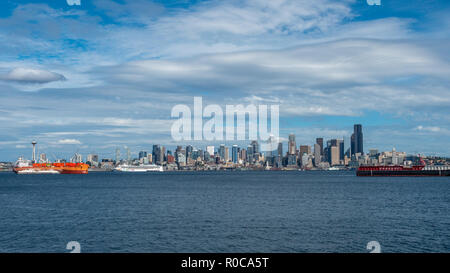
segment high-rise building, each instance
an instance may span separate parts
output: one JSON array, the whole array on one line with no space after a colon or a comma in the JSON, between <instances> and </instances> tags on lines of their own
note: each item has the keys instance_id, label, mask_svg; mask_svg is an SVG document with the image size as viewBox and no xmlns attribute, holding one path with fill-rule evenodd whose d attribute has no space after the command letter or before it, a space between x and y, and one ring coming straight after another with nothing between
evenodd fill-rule
<instances>
[{"instance_id":1,"label":"high-rise building","mask_svg":"<svg viewBox=\"0 0 450 273\"><path fill-rule=\"evenodd\" d=\"M339 158L340 160L344 160L345 154L345 150L344 139L340 140L339 141Z\"/></svg>"},{"instance_id":2,"label":"high-rise building","mask_svg":"<svg viewBox=\"0 0 450 273\"><path fill-rule=\"evenodd\" d=\"M193 146L189 145L187 145L186 148L186 158L193 158L192 154L193 150Z\"/></svg>"},{"instance_id":3,"label":"high-rise building","mask_svg":"<svg viewBox=\"0 0 450 273\"><path fill-rule=\"evenodd\" d=\"M225 144L221 144L219 148L219 151L218 151L220 159L223 161L227 160L225 158Z\"/></svg>"},{"instance_id":4,"label":"high-rise building","mask_svg":"<svg viewBox=\"0 0 450 273\"><path fill-rule=\"evenodd\" d=\"M230 158L229 155L229 148L227 147L225 147L225 151L224 160L226 162L228 162Z\"/></svg>"},{"instance_id":5,"label":"high-rise building","mask_svg":"<svg viewBox=\"0 0 450 273\"><path fill-rule=\"evenodd\" d=\"M316 138L316 142L320 147L320 154L322 157L324 153L323 151L324 147L323 146L323 138Z\"/></svg>"},{"instance_id":6,"label":"high-rise building","mask_svg":"<svg viewBox=\"0 0 450 273\"><path fill-rule=\"evenodd\" d=\"M207 145L206 150L210 155L214 155L215 149L215 147L213 146L208 146Z\"/></svg>"},{"instance_id":7,"label":"high-rise building","mask_svg":"<svg viewBox=\"0 0 450 273\"><path fill-rule=\"evenodd\" d=\"M259 157L259 146L258 142L254 140L254 141L251 142L252 149L253 153L253 155L255 158Z\"/></svg>"},{"instance_id":8,"label":"high-rise building","mask_svg":"<svg viewBox=\"0 0 450 273\"><path fill-rule=\"evenodd\" d=\"M310 155L311 153L311 146L307 145L300 145L299 156L302 157L304 153L305 154Z\"/></svg>"},{"instance_id":9,"label":"high-rise building","mask_svg":"<svg viewBox=\"0 0 450 273\"><path fill-rule=\"evenodd\" d=\"M166 148L163 146L161 146L160 153L160 160L161 158L160 162L161 164L165 162L166 160L165 156L166 154Z\"/></svg>"},{"instance_id":10,"label":"high-rise building","mask_svg":"<svg viewBox=\"0 0 450 273\"><path fill-rule=\"evenodd\" d=\"M330 165L333 165L333 159L334 160L332 152L333 152L331 148L334 147L336 147L337 158L337 162L338 163L334 162L335 164L334 165L339 164L340 159L341 160L344 160L344 144L343 140L337 139L332 139L328 141L327 142L327 148L325 149L327 154L326 153L326 158Z\"/></svg>"},{"instance_id":11,"label":"high-rise building","mask_svg":"<svg viewBox=\"0 0 450 273\"><path fill-rule=\"evenodd\" d=\"M363 140L362 125L360 124L355 124L354 127L354 132L351 137L351 155L354 155L358 153L363 154L364 154L363 145Z\"/></svg>"},{"instance_id":12,"label":"high-rise building","mask_svg":"<svg viewBox=\"0 0 450 273\"><path fill-rule=\"evenodd\" d=\"M283 156L283 145L280 141L280 143L278 143L278 147L277 152L278 156L281 157Z\"/></svg>"},{"instance_id":13,"label":"high-rise building","mask_svg":"<svg viewBox=\"0 0 450 273\"><path fill-rule=\"evenodd\" d=\"M339 163L339 150L338 146L331 146L330 151L330 164L331 166L338 165Z\"/></svg>"},{"instance_id":14,"label":"high-rise building","mask_svg":"<svg viewBox=\"0 0 450 273\"><path fill-rule=\"evenodd\" d=\"M148 155L146 151L140 151L139 154L139 160L144 159L142 158L147 158L147 154Z\"/></svg>"},{"instance_id":15,"label":"high-rise building","mask_svg":"<svg viewBox=\"0 0 450 273\"><path fill-rule=\"evenodd\" d=\"M180 151L176 153L176 158L178 159L176 159L178 166L186 166L186 158L184 153Z\"/></svg>"},{"instance_id":16,"label":"high-rise building","mask_svg":"<svg viewBox=\"0 0 450 273\"><path fill-rule=\"evenodd\" d=\"M317 168L318 166L321 161L321 154L322 148L321 150L320 144L316 143L315 145L314 143L314 164Z\"/></svg>"},{"instance_id":17,"label":"high-rise building","mask_svg":"<svg viewBox=\"0 0 450 273\"><path fill-rule=\"evenodd\" d=\"M295 136L294 134L290 134L289 136L288 147L288 154L291 155L295 155L296 153L296 145Z\"/></svg>"},{"instance_id":18,"label":"high-rise building","mask_svg":"<svg viewBox=\"0 0 450 273\"><path fill-rule=\"evenodd\" d=\"M247 161L247 150L245 149L241 149L240 152L240 159L244 160L242 161Z\"/></svg>"},{"instance_id":19,"label":"high-rise building","mask_svg":"<svg viewBox=\"0 0 450 273\"><path fill-rule=\"evenodd\" d=\"M153 145L152 154L154 164L155 163L161 163L161 149L159 145Z\"/></svg>"},{"instance_id":20,"label":"high-rise building","mask_svg":"<svg viewBox=\"0 0 450 273\"><path fill-rule=\"evenodd\" d=\"M232 148L232 162L234 163L238 163L238 147L237 145L233 145Z\"/></svg>"},{"instance_id":21,"label":"high-rise building","mask_svg":"<svg viewBox=\"0 0 450 273\"><path fill-rule=\"evenodd\" d=\"M253 161L253 149L252 145L248 145L247 150L247 157L246 161L250 163L254 162Z\"/></svg>"},{"instance_id":22,"label":"high-rise building","mask_svg":"<svg viewBox=\"0 0 450 273\"><path fill-rule=\"evenodd\" d=\"M126 147L127 153L127 161L130 162L131 160L131 152L129 148L130 147Z\"/></svg>"}]
</instances>

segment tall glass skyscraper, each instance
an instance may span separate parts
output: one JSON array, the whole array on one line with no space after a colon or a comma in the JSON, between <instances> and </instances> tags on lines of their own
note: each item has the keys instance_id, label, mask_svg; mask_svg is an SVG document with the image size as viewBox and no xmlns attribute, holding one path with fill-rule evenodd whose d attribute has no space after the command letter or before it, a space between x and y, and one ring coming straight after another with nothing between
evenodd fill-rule
<instances>
[{"instance_id":1,"label":"tall glass skyscraper","mask_svg":"<svg viewBox=\"0 0 450 273\"><path fill-rule=\"evenodd\" d=\"M355 124L354 127L354 132L351 137L351 154L354 155L357 153L363 154L363 140L362 125L360 124Z\"/></svg>"},{"instance_id":2,"label":"tall glass skyscraper","mask_svg":"<svg viewBox=\"0 0 450 273\"><path fill-rule=\"evenodd\" d=\"M289 155L293 155L296 154L296 143L295 136L294 134L290 134L289 136L288 149L288 153Z\"/></svg>"},{"instance_id":3,"label":"tall glass skyscraper","mask_svg":"<svg viewBox=\"0 0 450 273\"><path fill-rule=\"evenodd\" d=\"M232 161L233 163L237 163L238 161L238 147L237 145L233 145L232 148Z\"/></svg>"}]
</instances>

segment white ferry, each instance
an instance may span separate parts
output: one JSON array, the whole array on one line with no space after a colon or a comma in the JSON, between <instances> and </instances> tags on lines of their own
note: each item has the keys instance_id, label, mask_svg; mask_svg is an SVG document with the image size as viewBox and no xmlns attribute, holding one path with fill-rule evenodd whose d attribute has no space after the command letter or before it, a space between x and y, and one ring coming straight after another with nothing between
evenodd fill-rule
<instances>
[{"instance_id":1,"label":"white ferry","mask_svg":"<svg viewBox=\"0 0 450 273\"><path fill-rule=\"evenodd\" d=\"M164 167L153 164L151 166L150 164L146 165L140 165L134 166L136 165L130 165L125 164L117 166L114 170L116 171L125 172L163 172L163 168Z\"/></svg>"}]
</instances>

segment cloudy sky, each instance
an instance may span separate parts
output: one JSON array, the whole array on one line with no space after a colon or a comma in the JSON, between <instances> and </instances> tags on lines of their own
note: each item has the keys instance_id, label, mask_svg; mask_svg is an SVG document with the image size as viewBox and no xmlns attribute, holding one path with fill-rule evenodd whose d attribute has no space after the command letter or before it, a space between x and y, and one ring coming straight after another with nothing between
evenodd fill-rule
<instances>
[{"instance_id":1,"label":"cloudy sky","mask_svg":"<svg viewBox=\"0 0 450 273\"><path fill-rule=\"evenodd\" d=\"M450 156L450 50L450 1L416 0L395 1L381 0L381 6L369 6L365 0L252 0L244 1L156 0L84 0L78 1L56 0L2 0L0 4L0 161L13 161L20 155L30 156L30 140L38 140L40 152L46 152L51 159L69 156L77 151L83 154L97 153L104 157L113 157L115 148L129 146L134 154L141 150L151 150L151 144L163 144L170 148L178 144L171 139L171 108L179 103L193 105L193 96L202 96L205 104L272 104L280 104L280 133L285 139L289 133L296 133L298 144L313 144L316 137L349 139L354 122L363 124L365 148L396 149L408 152ZM200 148L211 143L193 142Z\"/></svg>"}]
</instances>

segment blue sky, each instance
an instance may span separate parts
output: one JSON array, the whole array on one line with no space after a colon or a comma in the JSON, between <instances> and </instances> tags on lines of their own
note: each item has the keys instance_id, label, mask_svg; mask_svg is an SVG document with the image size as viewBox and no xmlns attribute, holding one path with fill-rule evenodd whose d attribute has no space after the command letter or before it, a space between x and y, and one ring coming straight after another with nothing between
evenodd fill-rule
<instances>
[{"instance_id":1,"label":"blue sky","mask_svg":"<svg viewBox=\"0 0 450 273\"><path fill-rule=\"evenodd\" d=\"M316 137L349 139L354 122L363 124L366 149L390 150L394 147L405 152L449 156L450 119L449 62L450 1L381 1L381 6L368 6L365 0L289 0L211 1L81 0L81 5L68 5L66 0L42 1L5 1L0 2L0 161L13 161L20 155L30 156L30 140L37 139L41 152L46 152L50 158L68 157L77 151L83 154L97 153L104 157L112 157L116 147L128 146L135 154L140 150L150 150L152 144L177 145L170 136L172 106L180 103L192 105L194 96L202 96L205 103L226 104L280 104L280 133L285 139L289 133L296 133L298 144L313 144ZM199 148L212 143L193 142Z\"/></svg>"}]
</instances>

